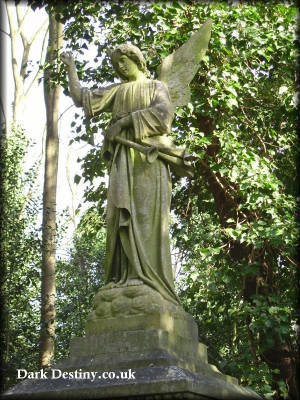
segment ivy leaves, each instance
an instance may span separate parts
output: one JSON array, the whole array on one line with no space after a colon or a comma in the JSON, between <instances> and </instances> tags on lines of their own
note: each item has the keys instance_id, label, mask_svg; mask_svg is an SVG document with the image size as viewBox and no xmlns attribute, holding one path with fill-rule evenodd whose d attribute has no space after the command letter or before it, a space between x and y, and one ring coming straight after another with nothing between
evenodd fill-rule
<instances>
[{"instance_id":1,"label":"ivy leaves","mask_svg":"<svg viewBox=\"0 0 300 400\"><path fill-rule=\"evenodd\" d=\"M91 4L87 1L80 1L59 9L65 24L66 46L80 55L80 75L84 84L93 87L114 81L114 75L105 50L127 41L139 46L144 53L153 78L162 59L186 41L191 33L208 18L213 18L212 34L208 49L197 74L191 84L192 100L188 106L176 109L172 135L178 144L185 146L198 157L196 179L192 181L174 178L172 205L174 220L171 229L174 250L181 253L177 284L183 304L201 324L201 340L208 344L213 358L228 373L239 377L243 383L269 396L271 392L286 397L283 358L278 356L279 374L268 364L265 352L273 346L290 344L291 353L296 347L294 327L296 319L294 300L297 290L295 283L295 249L298 239L297 206L297 93L299 89L296 58L297 54L295 28L297 9L295 2L257 1L229 5L224 2L156 2L146 3L132 2ZM99 149L95 146L83 160L83 178L92 183L86 193L86 199L94 203L103 215L106 195L103 183L94 188L95 177L104 175L105 167L99 158ZM74 120L74 140L88 140L101 134L108 121L108 115L104 116L85 127L81 116ZM97 67L92 65L90 50L95 45Z\"/></svg>"}]
</instances>

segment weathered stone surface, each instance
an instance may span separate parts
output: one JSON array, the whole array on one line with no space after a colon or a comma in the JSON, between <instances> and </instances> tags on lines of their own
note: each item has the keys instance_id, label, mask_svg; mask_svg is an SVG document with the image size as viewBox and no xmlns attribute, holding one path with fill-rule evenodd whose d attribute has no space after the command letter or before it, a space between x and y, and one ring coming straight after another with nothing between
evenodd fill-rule
<instances>
[{"instance_id":1,"label":"weathered stone surface","mask_svg":"<svg viewBox=\"0 0 300 400\"><path fill-rule=\"evenodd\" d=\"M86 335L97 335L108 332L116 332L153 329L162 329L171 333L175 331L178 336L195 339L198 339L198 328L192 317L184 311L182 307L174 304L164 299L159 293L148 286L144 285L114 288L111 289L101 288L96 295L94 299L94 310L89 314L86 325Z\"/></svg>"},{"instance_id":2,"label":"weathered stone surface","mask_svg":"<svg viewBox=\"0 0 300 400\"><path fill-rule=\"evenodd\" d=\"M113 317L134 313L159 311L157 302L161 297L178 306L180 302L175 290L172 269L169 232L169 219L171 196L171 178L169 166L176 175L194 177L194 168L191 162L196 159L183 148L177 147L169 135L174 117L174 109L168 89L177 93L176 98L182 94L188 100L183 94L199 67L199 63L205 52L209 39L211 22L207 21L197 35L194 34L184 46L165 59L162 65L161 80L148 79L146 61L140 49L129 43L120 44L114 51L108 51L115 73L121 78L122 82L93 89L81 86L76 70L76 65L71 52L63 52L60 57L67 69L71 97L76 105L83 108L86 118L90 119L105 112L111 113L111 123L103 133L104 137L102 148L103 160L108 162L109 182L107 194L106 219L107 227L106 254L104 264L106 284L110 287L117 286L127 286L130 291L121 298L112 298L114 292L103 294L101 301L103 305L95 310L96 316L102 318L109 314ZM133 290L133 302L130 298L131 285L144 284L153 288L160 295L155 297L151 292L154 302L149 302L137 297ZM190 63L178 63L183 56L190 59Z\"/></svg>"},{"instance_id":3,"label":"weathered stone surface","mask_svg":"<svg viewBox=\"0 0 300 400\"><path fill-rule=\"evenodd\" d=\"M94 310L94 314L98 317L104 318L109 317L115 317L127 315L144 314L154 314L166 310L176 313L183 313L182 307L176 305L164 299L159 292L144 284L139 285L109 288L100 288L93 301ZM90 318L94 318L92 314ZM105 310L104 314L102 310Z\"/></svg>"},{"instance_id":4,"label":"weathered stone surface","mask_svg":"<svg viewBox=\"0 0 300 400\"><path fill-rule=\"evenodd\" d=\"M41 381L27 381L17 385L6 394L5 399L80 399L84 400L95 399L102 399L163 400L171 399L224 400L249 400L262 399L256 394L250 390L212 377L196 374L184 369L174 366L169 366L165 367L150 367L137 369L135 372L135 379L128 381L115 378L110 380L96 379L94 381L80 380L52 379Z\"/></svg>"},{"instance_id":5,"label":"weathered stone surface","mask_svg":"<svg viewBox=\"0 0 300 400\"><path fill-rule=\"evenodd\" d=\"M207 49L211 34L212 19L208 19L201 27L200 29L192 34L188 41L178 48L171 54L164 58L159 70L159 80L163 81L168 87L173 105L177 107L185 105L190 102L191 94L189 84L195 75L199 67L199 63L203 57Z\"/></svg>"},{"instance_id":6,"label":"weathered stone surface","mask_svg":"<svg viewBox=\"0 0 300 400\"><path fill-rule=\"evenodd\" d=\"M260 399L256 394L238 385L237 379L221 373L214 365L210 365L207 360L207 346L198 342L198 328L193 318L180 307L167 301L155 291L145 285L107 289L100 289L95 297L94 308L87 321L87 337L72 339L70 347L70 357L56 364L54 368L69 374L75 371L84 371L90 374L95 373L99 376L104 372L111 371L118 372L128 370L134 371L136 379L129 381L119 379L97 379L93 381L81 379L53 379L34 381L28 380L21 383L7 393L5 397L20 399L54 398L63 399L121 399L138 398L147 400L156 399Z\"/></svg>"},{"instance_id":7,"label":"weathered stone surface","mask_svg":"<svg viewBox=\"0 0 300 400\"><path fill-rule=\"evenodd\" d=\"M214 366L207 363L207 350L206 346L198 342L196 325L191 317L187 318L182 311L175 310L174 314L169 310L164 319L159 315L134 315L119 317L118 323L128 327L128 318L136 328L132 330L112 330L96 335L91 335L81 338L74 338L71 342L70 357L56 364L55 369L64 371L67 375L76 371L95 372L97 376L96 380L86 379L67 379L27 380L17 385L4 396L9 399L36 399L40 398L59 399L134 399L138 398L147 400L156 399L260 399L255 393L238 385L237 379L223 374ZM99 379L103 372L112 371L117 374L128 369L134 371L135 379L130 380L112 379ZM110 327L105 323L118 318L99 318L96 323L104 323L105 327ZM136 329L137 325L142 324L143 318L146 322L141 329ZM113 294L108 292L110 300L114 298ZM180 322L179 316L182 312L184 316ZM190 325L184 325L185 317ZM158 328L150 328L156 324Z\"/></svg>"},{"instance_id":8,"label":"weathered stone surface","mask_svg":"<svg viewBox=\"0 0 300 400\"><path fill-rule=\"evenodd\" d=\"M170 332L159 329L151 329L149 330L142 330L114 332L80 338L76 338L71 341L70 352L70 356L67 360L57 364L57 367L66 370L72 370L80 368L87 370L101 371L106 369L115 370L126 368L136 368L152 366L176 366L208 376L214 376L219 379L230 382L234 384L238 384L238 379L223 374L214 366L207 363L207 347L194 338L179 336L175 331Z\"/></svg>"},{"instance_id":9,"label":"weathered stone surface","mask_svg":"<svg viewBox=\"0 0 300 400\"><path fill-rule=\"evenodd\" d=\"M116 332L108 333L96 336L89 336L85 338L76 338L71 341L71 354L68 360L59 364L59 367L65 369L84 368L88 365L89 370L98 370L108 368L113 369L142 367L168 365L176 365L190 370L196 372L198 363L201 370L210 373L215 374L215 369L211 366L207 364L207 351L206 346L188 338L181 337L169 332L158 329L145 330Z\"/></svg>"}]
</instances>

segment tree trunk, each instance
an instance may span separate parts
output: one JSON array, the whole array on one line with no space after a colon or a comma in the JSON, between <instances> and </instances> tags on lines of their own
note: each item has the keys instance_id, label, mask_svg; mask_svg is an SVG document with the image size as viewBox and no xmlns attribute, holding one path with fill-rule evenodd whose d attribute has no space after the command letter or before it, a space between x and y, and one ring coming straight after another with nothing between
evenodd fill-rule
<instances>
[{"instance_id":1,"label":"tree trunk","mask_svg":"<svg viewBox=\"0 0 300 400\"><path fill-rule=\"evenodd\" d=\"M47 128L45 159L44 187L43 200L43 240L42 257L41 312L40 353L40 364L42 368L50 368L54 350L55 320L56 315L55 306L56 289L55 282L56 254L56 198L57 176L59 147L58 136L58 105L60 90L60 86L54 86L49 84L49 79L52 73L47 68L44 75L44 93L46 110ZM47 62L54 65L55 53L62 45L62 25L56 21L53 15L49 15L49 40L46 59Z\"/></svg>"}]
</instances>

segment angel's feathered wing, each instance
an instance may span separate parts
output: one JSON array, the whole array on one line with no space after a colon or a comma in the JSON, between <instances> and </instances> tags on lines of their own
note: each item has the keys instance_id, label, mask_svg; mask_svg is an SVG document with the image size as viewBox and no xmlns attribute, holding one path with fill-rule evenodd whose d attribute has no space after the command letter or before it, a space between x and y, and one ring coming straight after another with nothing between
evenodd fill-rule
<instances>
[{"instance_id":1,"label":"angel's feathered wing","mask_svg":"<svg viewBox=\"0 0 300 400\"><path fill-rule=\"evenodd\" d=\"M211 34L212 19L208 19L200 28L199 30L192 34L188 41L163 60L159 68L159 74L158 79L166 84L169 90L172 102L174 107L186 105L190 100L191 93L190 92L189 84L195 75L199 67L199 63L204 56L207 49Z\"/></svg>"}]
</instances>

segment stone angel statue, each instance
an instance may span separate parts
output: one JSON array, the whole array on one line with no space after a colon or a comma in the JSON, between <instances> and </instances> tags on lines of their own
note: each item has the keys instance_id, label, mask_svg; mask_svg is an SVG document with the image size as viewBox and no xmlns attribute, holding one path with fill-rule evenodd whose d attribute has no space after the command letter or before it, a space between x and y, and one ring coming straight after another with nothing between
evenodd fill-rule
<instances>
[{"instance_id":1,"label":"stone angel statue","mask_svg":"<svg viewBox=\"0 0 300 400\"><path fill-rule=\"evenodd\" d=\"M179 303L174 287L174 281L172 272L169 235L169 215L171 196L171 181L169 168L182 175L192 176L193 172L189 154L183 149L176 146L168 136L174 115L174 107L186 105L189 100L189 83L193 78L206 51L210 37L211 20L207 20L197 32L193 34L186 43L162 61L157 80L148 79L146 63L142 53L137 47L131 44L122 44L109 54L115 71L122 81L108 86L91 90L81 86L77 74L74 61L70 52L62 53L61 59L67 66L70 94L76 106L83 107L86 117L91 118L104 112L112 112L112 118L109 126L104 133L102 151L103 157L107 160L109 169L109 182L107 204L107 232L105 270L106 285L101 290L139 285L147 285L162 295L165 300L175 304Z\"/></svg>"}]
</instances>

